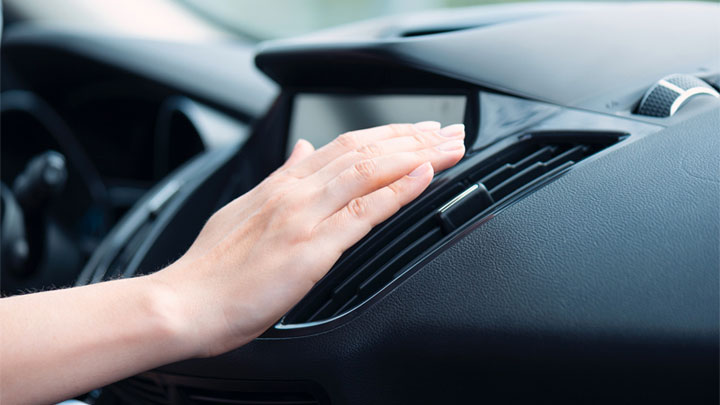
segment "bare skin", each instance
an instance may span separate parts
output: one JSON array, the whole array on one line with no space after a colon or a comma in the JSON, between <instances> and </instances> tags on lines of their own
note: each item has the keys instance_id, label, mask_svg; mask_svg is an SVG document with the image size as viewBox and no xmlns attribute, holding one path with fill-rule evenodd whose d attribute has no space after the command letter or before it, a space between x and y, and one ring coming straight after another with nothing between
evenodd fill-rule
<instances>
[{"instance_id":1,"label":"bare skin","mask_svg":"<svg viewBox=\"0 0 720 405\"><path fill-rule=\"evenodd\" d=\"M287 162L251 191L229 203L210 218L189 250L177 262L151 275L79 287L0 299L0 404L57 402L161 365L190 358L214 356L246 344L266 330L307 293L345 251L402 206L413 200L429 185L434 173L456 164L464 153L462 124L442 128L435 121L415 124L396 124L347 133L317 151L306 141L299 141Z\"/></svg>"}]
</instances>

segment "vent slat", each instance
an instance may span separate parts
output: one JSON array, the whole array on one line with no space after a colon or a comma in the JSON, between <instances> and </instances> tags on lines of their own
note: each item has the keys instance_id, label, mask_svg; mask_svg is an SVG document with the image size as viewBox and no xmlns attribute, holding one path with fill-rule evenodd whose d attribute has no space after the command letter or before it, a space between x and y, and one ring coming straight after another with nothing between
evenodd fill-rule
<instances>
[{"instance_id":1,"label":"vent slat","mask_svg":"<svg viewBox=\"0 0 720 405\"><path fill-rule=\"evenodd\" d=\"M376 253L375 257L371 258L368 263L358 269L333 291L333 296L340 296L345 291L349 289L354 289L353 286L359 284L358 279L363 279L368 276L367 271L377 263L383 263L388 261L395 255L397 251L404 248L403 242L409 243L413 240L421 237L430 231L434 225L429 218L416 224L407 230L408 237L394 241L386 246Z\"/></svg>"},{"instance_id":2,"label":"vent slat","mask_svg":"<svg viewBox=\"0 0 720 405\"><path fill-rule=\"evenodd\" d=\"M322 389L302 381L244 381L240 380L226 383L221 387L213 380L211 384L201 381L172 382L164 379L156 381L148 378L144 375L138 375L118 382L107 387L107 391L112 394L111 400L99 402L130 404L159 405L179 404L194 405L232 404L243 405L319 405L323 396ZM321 403L328 403L323 399Z\"/></svg>"},{"instance_id":3,"label":"vent slat","mask_svg":"<svg viewBox=\"0 0 720 405\"><path fill-rule=\"evenodd\" d=\"M552 146L546 146L515 163L508 163L479 180L489 189L494 188L499 184L538 161L543 161L551 159L557 148Z\"/></svg>"},{"instance_id":4,"label":"vent slat","mask_svg":"<svg viewBox=\"0 0 720 405\"><path fill-rule=\"evenodd\" d=\"M400 263L404 254L410 249L432 236L440 239L442 235L436 235L437 227L432 218L428 217L416 224L407 231L408 237L397 240L385 247L366 263L356 270L345 280L333 290L331 297L320 309L313 314L309 320L325 317L331 317L348 306L348 301L367 298L369 295L361 293L361 297L357 297L358 291L363 289L367 282L376 278L377 268L385 269L387 264Z\"/></svg>"},{"instance_id":5,"label":"vent slat","mask_svg":"<svg viewBox=\"0 0 720 405\"><path fill-rule=\"evenodd\" d=\"M228 404L241 405L316 405L320 402L310 393L302 392L264 391L232 391L194 388L181 388L181 392L186 400L182 404L214 405Z\"/></svg>"},{"instance_id":6,"label":"vent slat","mask_svg":"<svg viewBox=\"0 0 720 405\"><path fill-rule=\"evenodd\" d=\"M209 405L216 404L221 405L225 404L232 405L316 405L319 403L315 400L309 399L310 400L300 399L274 399L270 398L266 399L247 399L217 398L209 396L204 396L194 395L189 397L192 404L205 405L205 404Z\"/></svg>"},{"instance_id":7,"label":"vent slat","mask_svg":"<svg viewBox=\"0 0 720 405\"><path fill-rule=\"evenodd\" d=\"M347 252L328 274L284 319L283 323L290 324L324 320L347 313L384 288L446 238L475 218L487 215L506 202L530 192L578 162L622 139L627 134L602 132L592 135L577 133L553 133L523 136L490 154L471 157L456 170L449 183L416 201L403 212L376 229L367 238ZM478 202L467 190L474 188L484 190L488 197ZM451 206L444 211L438 208Z\"/></svg>"},{"instance_id":8,"label":"vent slat","mask_svg":"<svg viewBox=\"0 0 720 405\"><path fill-rule=\"evenodd\" d=\"M546 164L549 166L554 166L563 163L567 161L578 161L582 159L587 156L588 147L584 145L578 145L558 155L552 159L547 161Z\"/></svg>"},{"instance_id":9,"label":"vent slat","mask_svg":"<svg viewBox=\"0 0 720 405\"><path fill-rule=\"evenodd\" d=\"M583 159L583 153L589 149L583 145L578 145L560 154L545 162L538 161L528 166L523 170L504 181L495 187L489 190L494 199L497 201L507 196L517 189L537 178L558 166L568 162L574 162L573 158L577 160Z\"/></svg>"},{"instance_id":10,"label":"vent slat","mask_svg":"<svg viewBox=\"0 0 720 405\"><path fill-rule=\"evenodd\" d=\"M170 405L169 397L166 389L153 381L142 377L134 377L116 383L110 386L111 390L122 397L128 398L132 400L136 403L140 403L156 405Z\"/></svg>"},{"instance_id":11,"label":"vent slat","mask_svg":"<svg viewBox=\"0 0 720 405\"><path fill-rule=\"evenodd\" d=\"M383 282L382 278L393 278L397 271L402 270L399 267L409 262L420 253L431 246L442 238L442 231L437 227L414 242L397 255L394 259L381 268L373 274L359 286L359 291L367 291L368 288L373 289L378 287L378 284Z\"/></svg>"},{"instance_id":12,"label":"vent slat","mask_svg":"<svg viewBox=\"0 0 720 405\"><path fill-rule=\"evenodd\" d=\"M333 317L342 313L369 298L386 283L397 277L403 268L423 251L429 248L435 243L442 239L442 231L437 227L413 243L398 254L386 264L376 271L358 286L357 293L331 315Z\"/></svg>"},{"instance_id":13,"label":"vent slat","mask_svg":"<svg viewBox=\"0 0 720 405\"><path fill-rule=\"evenodd\" d=\"M525 188L530 184L534 182L526 182L528 183L518 182L513 182L513 179L507 181L507 183L515 183L502 190L497 190L498 197L503 199L513 194L516 190L520 190ZM537 170L542 173L542 177L556 174L572 166L576 162L572 161L568 161L558 166L552 167L544 166ZM516 186L517 188L513 190L512 186ZM501 193L508 193L506 194L501 196ZM523 175L521 173L518 177ZM533 178L534 180L538 178ZM499 185L498 189L501 187Z\"/></svg>"},{"instance_id":14,"label":"vent slat","mask_svg":"<svg viewBox=\"0 0 720 405\"><path fill-rule=\"evenodd\" d=\"M306 322L310 322L330 316L333 312L333 306L335 306L335 300L331 297L327 297L323 302L321 306L317 309L308 317L307 316Z\"/></svg>"},{"instance_id":15,"label":"vent slat","mask_svg":"<svg viewBox=\"0 0 720 405\"><path fill-rule=\"evenodd\" d=\"M489 190L490 193L496 201L500 200L512 193L513 190L517 189L531 180L538 177L548 169L544 162L536 162L530 166L501 183L496 187Z\"/></svg>"},{"instance_id":16,"label":"vent slat","mask_svg":"<svg viewBox=\"0 0 720 405\"><path fill-rule=\"evenodd\" d=\"M329 317L333 317L340 314L345 312L355 306L361 303L359 294L355 294L348 300L339 308L334 311Z\"/></svg>"}]
</instances>

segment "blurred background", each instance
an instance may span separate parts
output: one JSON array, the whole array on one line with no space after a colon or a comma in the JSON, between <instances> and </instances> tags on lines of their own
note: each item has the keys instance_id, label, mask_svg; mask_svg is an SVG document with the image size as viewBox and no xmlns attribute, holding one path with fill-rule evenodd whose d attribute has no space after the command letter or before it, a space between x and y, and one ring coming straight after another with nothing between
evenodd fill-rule
<instances>
[{"instance_id":1,"label":"blurred background","mask_svg":"<svg viewBox=\"0 0 720 405\"><path fill-rule=\"evenodd\" d=\"M254 58L260 41L311 34L331 38L404 38L494 24L543 14L602 8L597 2L554 2L503 0L25 0L2 0L2 42L0 70L0 182L2 186L2 264L0 294L73 283L114 227L142 204L142 198L156 191L189 164L225 150L240 147L278 95L278 86L256 68ZM142 222L141 232L129 231L136 245L129 244L110 267L118 271L142 264L133 259L153 227ZM45 169L57 172L50 185L41 175ZM328 127L327 137L333 136L343 128ZM313 109L313 99L301 105Z\"/></svg>"},{"instance_id":2,"label":"blurred background","mask_svg":"<svg viewBox=\"0 0 720 405\"><path fill-rule=\"evenodd\" d=\"M11 20L31 19L36 22L56 24L71 24L76 27L122 30L145 36L184 39L204 39L233 34L252 40L263 40L298 35L317 30L367 19L405 13L500 3L525 3L538 1L506 0L275 0L265 1L243 0L15 0L4 0ZM705 0L715 2L719 0Z\"/></svg>"}]
</instances>

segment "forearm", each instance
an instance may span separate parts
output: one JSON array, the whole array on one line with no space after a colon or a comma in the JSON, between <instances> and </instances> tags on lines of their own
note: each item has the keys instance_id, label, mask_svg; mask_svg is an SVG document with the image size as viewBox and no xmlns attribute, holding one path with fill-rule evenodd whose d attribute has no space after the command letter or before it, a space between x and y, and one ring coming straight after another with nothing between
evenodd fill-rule
<instances>
[{"instance_id":1,"label":"forearm","mask_svg":"<svg viewBox=\"0 0 720 405\"><path fill-rule=\"evenodd\" d=\"M216 355L245 344L261 334L294 305L320 280L344 251L428 187L435 171L443 170L458 162L464 154L464 126L454 125L441 129L437 122L385 126L347 133L317 151L307 142L299 142L286 163L254 189L223 207L210 218L195 242L182 258L165 270L146 277L108 282L79 288L40 293L0 300L1 343L0 348L0 403L56 402L160 365L192 357Z\"/></svg>"},{"instance_id":2,"label":"forearm","mask_svg":"<svg viewBox=\"0 0 720 405\"><path fill-rule=\"evenodd\" d=\"M112 281L78 288L52 291L0 299L0 318L2 325L0 351L0 403L43 403L62 400L157 366L197 355L193 344L184 340L188 327L171 290L149 277L141 277L133 279Z\"/></svg>"}]
</instances>

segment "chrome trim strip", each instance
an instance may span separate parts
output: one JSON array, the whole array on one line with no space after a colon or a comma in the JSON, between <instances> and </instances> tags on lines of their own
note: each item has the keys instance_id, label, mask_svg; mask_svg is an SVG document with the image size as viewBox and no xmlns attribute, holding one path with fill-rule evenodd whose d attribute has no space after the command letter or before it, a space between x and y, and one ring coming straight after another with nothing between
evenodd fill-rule
<instances>
[{"instance_id":1,"label":"chrome trim strip","mask_svg":"<svg viewBox=\"0 0 720 405\"><path fill-rule=\"evenodd\" d=\"M473 184L473 185L452 199L444 205L443 206L439 208L439 212L444 212L448 209L450 208L472 192L479 188L479 184Z\"/></svg>"},{"instance_id":2,"label":"chrome trim strip","mask_svg":"<svg viewBox=\"0 0 720 405\"><path fill-rule=\"evenodd\" d=\"M701 94L705 94L710 95L717 98L720 98L720 94L717 93L714 89L703 87L698 86L685 91L676 98L673 102L670 108L670 116L673 116L678 109L690 98L697 95Z\"/></svg>"}]
</instances>

